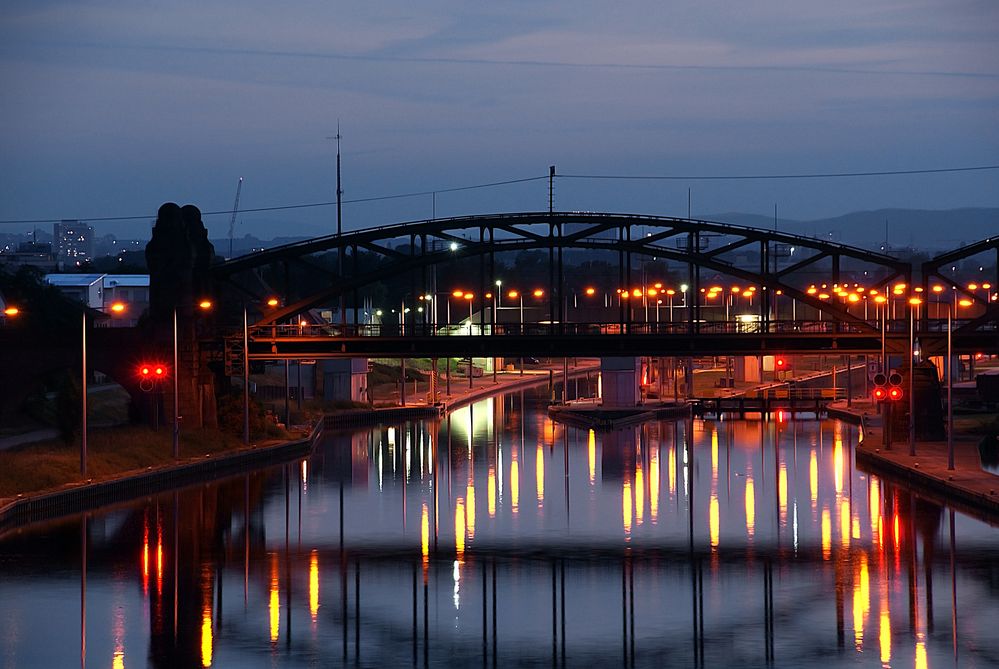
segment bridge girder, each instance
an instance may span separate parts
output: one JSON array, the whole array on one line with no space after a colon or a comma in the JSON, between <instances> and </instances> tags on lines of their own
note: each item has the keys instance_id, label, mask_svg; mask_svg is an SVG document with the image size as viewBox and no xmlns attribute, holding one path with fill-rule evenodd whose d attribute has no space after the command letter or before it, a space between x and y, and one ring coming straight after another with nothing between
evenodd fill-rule
<instances>
[{"instance_id":1,"label":"bridge girder","mask_svg":"<svg viewBox=\"0 0 999 669\"><path fill-rule=\"evenodd\" d=\"M957 291L974 302L983 305L985 309L983 314L958 328L956 332L973 332L985 325L999 323L999 302L995 302L989 299L990 291L986 291L984 300L980 299L975 291L968 291L965 286L956 283L946 277L940 270L943 266L990 251L995 253L996 275L992 286L999 286L999 236L994 236L939 255L923 263L921 267L921 275L924 293L929 295L929 279L934 276L947 283L955 286Z\"/></svg>"},{"instance_id":2,"label":"bridge girder","mask_svg":"<svg viewBox=\"0 0 999 669\"><path fill-rule=\"evenodd\" d=\"M816 299L784 280L789 275L809 268L828 257L833 259L834 274L838 273L839 258L849 258L883 267L884 275L878 280L886 283L901 275L911 280L911 266L892 257L845 245L782 232L694 219L606 213L538 212L473 216L402 223L298 242L229 261L212 268L216 278L236 283L239 272L324 251L336 251L341 258L362 248L387 261L376 270L363 273L347 273L313 294L266 315L260 323L271 323L324 303L381 279L454 259L493 256L498 253L526 250L548 250L552 260L565 249L592 249L629 256L633 254L667 258L697 267L698 284L702 267L762 286L773 294L778 290L837 319L861 325L862 321L830 303ZM770 269L770 249L778 243L809 250L815 254L783 269ZM756 273L725 261L721 255L755 244L760 245L760 256L767 264ZM702 242L708 235L737 238L712 251L703 249ZM409 254L387 247L387 241L408 237L411 245ZM659 228L643 237L631 239L632 227ZM660 243L686 235L686 243L673 248ZM459 247L455 250L434 250L435 242L445 249L454 241ZM556 313L555 296L550 294L549 312ZM566 234L565 226L583 226ZM507 237L496 239L496 232L506 233ZM467 235L478 230L478 240ZM558 287L565 285L560 274ZM414 240L421 239L419 251Z\"/></svg>"}]
</instances>

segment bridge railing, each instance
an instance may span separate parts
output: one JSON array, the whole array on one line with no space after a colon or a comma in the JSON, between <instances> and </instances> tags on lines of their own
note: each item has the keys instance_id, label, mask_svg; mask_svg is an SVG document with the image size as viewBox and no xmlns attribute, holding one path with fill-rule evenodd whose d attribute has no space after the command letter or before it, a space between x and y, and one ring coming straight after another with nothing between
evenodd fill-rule
<instances>
[{"instance_id":1,"label":"bridge railing","mask_svg":"<svg viewBox=\"0 0 999 669\"><path fill-rule=\"evenodd\" d=\"M593 322L477 323L464 323L445 325L425 323L389 324L274 324L249 327L250 336L256 339L269 339L351 337L396 337L487 336L571 336L614 335L661 336L699 334L729 334L734 335L771 333L782 334L862 333L871 331L861 325L829 321L771 321L767 323L731 321L668 322Z\"/></svg>"}]
</instances>

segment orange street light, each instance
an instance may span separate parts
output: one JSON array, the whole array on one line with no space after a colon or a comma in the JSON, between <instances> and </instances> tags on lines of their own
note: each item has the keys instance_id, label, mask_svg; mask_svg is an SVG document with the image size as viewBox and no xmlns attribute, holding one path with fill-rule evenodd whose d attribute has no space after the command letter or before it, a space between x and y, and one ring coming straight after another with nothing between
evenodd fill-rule
<instances>
[{"instance_id":1,"label":"orange street light","mask_svg":"<svg viewBox=\"0 0 999 669\"><path fill-rule=\"evenodd\" d=\"M213 307L213 303L207 299L203 299L205 300L200 301L198 305L200 309L204 310L208 310Z\"/></svg>"},{"instance_id":2,"label":"orange street light","mask_svg":"<svg viewBox=\"0 0 999 669\"><path fill-rule=\"evenodd\" d=\"M637 297L643 296L642 295L642 290L638 288L634 288L632 291L632 296Z\"/></svg>"},{"instance_id":3,"label":"orange street light","mask_svg":"<svg viewBox=\"0 0 999 669\"><path fill-rule=\"evenodd\" d=\"M543 297L544 293L543 289L538 288L533 291L533 295L535 298L539 298Z\"/></svg>"},{"instance_id":4,"label":"orange street light","mask_svg":"<svg viewBox=\"0 0 999 669\"><path fill-rule=\"evenodd\" d=\"M452 296L459 299L463 297L465 293L463 292L465 291L458 289L460 290L455 290L452 292Z\"/></svg>"},{"instance_id":5,"label":"orange street light","mask_svg":"<svg viewBox=\"0 0 999 669\"><path fill-rule=\"evenodd\" d=\"M937 284L932 287L932 291L939 294L939 293L943 292L944 288L942 285Z\"/></svg>"},{"instance_id":6,"label":"orange street light","mask_svg":"<svg viewBox=\"0 0 999 669\"><path fill-rule=\"evenodd\" d=\"M9 306L4 309L4 314L9 317L15 317L19 315L20 311L18 307L14 306Z\"/></svg>"},{"instance_id":7,"label":"orange street light","mask_svg":"<svg viewBox=\"0 0 999 669\"><path fill-rule=\"evenodd\" d=\"M123 313L126 309L125 303L121 302L115 302L110 305L110 309L113 313L118 314Z\"/></svg>"},{"instance_id":8,"label":"orange street light","mask_svg":"<svg viewBox=\"0 0 999 669\"><path fill-rule=\"evenodd\" d=\"M275 297L271 297L266 301L267 306L271 307L272 308L277 307L280 303L280 301Z\"/></svg>"},{"instance_id":9,"label":"orange street light","mask_svg":"<svg viewBox=\"0 0 999 669\"><path fill-rule=\"evenodd\" d=\"M959 306L965 307L969 307L973 304L972 300L965 298L963 298L958 301Z\"/></svg>"},{"instance_id":10,"label":"orange street light","mask_svg":"<svg viewBox=\"0 0 999 669\"><path fill-rule=\"evenodd\" d=\"M595 288L591 287L587 287L585 290L585 294L588 296L593 296L596 292Z\"/></svg>"},{"instance_id":11,"label":"orange street light","mask_svg":"<svg viewBox=\"0 0 999 669\"><path fill-rule=\"evenodd\" d=\"M464 293L464 299L471 301L474 297L473 293L468 292L470 293Z\"/></svg>"},{"instance_id":12,"label":"orange street light","mask_svg":"<svg viewBox=\"0 0 999 669\"><path fill-rule=\"evenodd\" d=\"M512 290L508 291L508 297L512 299L516 299L519 295L519 294L517 290Z\"/></svg>"}]
</instances>

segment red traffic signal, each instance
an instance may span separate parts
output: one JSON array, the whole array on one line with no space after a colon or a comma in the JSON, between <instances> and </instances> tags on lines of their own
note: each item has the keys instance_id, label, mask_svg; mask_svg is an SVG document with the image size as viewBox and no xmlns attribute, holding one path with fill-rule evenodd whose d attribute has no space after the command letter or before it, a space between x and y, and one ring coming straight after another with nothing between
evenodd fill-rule
<instances>
[{"instance_id":1,"label":"red traffic signal","mask_svg":"<svg viewBox=\"0 0 999 669\"><path fill-rule=\"evenodd\" d=\"M786 360L782 357L778 357L775 362L777 369L784 369L786 365Z\"/></svg>"},{"instance_id":2,"label":"red traffic signal","mask_svg":"<svg viewBox=\"0 0 999 669\"><path fill-rule=\"evenodd\" d=\"M167 373L166 365L153 363L141 364L138 370L140 378L153 380L158 379L165 378Z\"/></svg>"},{"instance_id":3,"label":"red traffic signal","mask_svg":"<svg viewBox=\"0 0 999 669\"><path fill-rule=\"evenodd\" d=\"M903 391L901 387L903 380L901 375L896 372L892 372L888 377L888 398L892 401L898 401L902 399L904 395Z\"/></svg>"},{"instance_id":4,"label":"red traffic signal","mask_svg":"<svg viewBox=\"0 0 999 669\"><path fill-rule=\"evenodd\" d=\"M901 400L903 397L903 393L901 388L897 386L893 386L888 389L888 396L890 400L895 401Z\"/></svg>"},{"instance_id":5,"label":"red traffic signal","mask_svg":"<svg viewBox=\"0 0 999 669\"><path fill-rule=\"evenodd\" d=\"M876 386L873 391L873 397L875 401L884 401L888 396L888 392L886 388L882 386Z\"/></svg>"}]
</instances>

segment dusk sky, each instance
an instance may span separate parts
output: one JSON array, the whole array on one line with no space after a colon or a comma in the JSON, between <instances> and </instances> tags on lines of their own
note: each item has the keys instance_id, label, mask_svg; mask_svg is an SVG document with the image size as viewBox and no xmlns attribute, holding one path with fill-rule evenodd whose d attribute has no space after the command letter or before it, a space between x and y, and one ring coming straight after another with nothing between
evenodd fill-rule
<instances>
[{"instance_id":1,"label":"dusk sky","mask_svg":"<svg viewBox=\"0 0 999 669\"><path fill-rule=\"evenodd\" d=\"M560 174L667 175L785 174L929 169L999 164L999 4L993 0L912 0L629 2L290 2L176 2L7 0L0 11L0 220L153 215L162 202L194 203L206 211L231 209L239 176L244 178L241 209L333 201L335 144L327 139L341 123L345 200L540 176L554 163ZM776 201L783 217L807 219L887 207L936 209L999 206L999 170L934 175L782 181L599 181L560 179L556 185L556 209L685 214L690 186L695 217L734 211L771 215ZM546 209L546 180L437 196L437 215ZM237 235L323 234L335 229L334 206L241 215ZM431 216L431 196L345 205L346 230ZM95 224L99 234L146 238L150 220ZM206 217L213 238L225 237L229 216ZM28 232L32 224L6 222L0 232Z\"/></svg>"}]
</instances>

